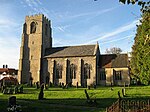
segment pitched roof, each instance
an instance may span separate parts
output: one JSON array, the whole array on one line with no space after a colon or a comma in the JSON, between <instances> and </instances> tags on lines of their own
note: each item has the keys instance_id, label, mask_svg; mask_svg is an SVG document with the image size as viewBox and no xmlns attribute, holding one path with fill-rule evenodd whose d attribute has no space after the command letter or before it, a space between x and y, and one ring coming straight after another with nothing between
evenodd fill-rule
<instances>
[{"instance_id":1,"label":"pitched roof","mask_svg":"<svg viewBox=\"0 0 150 112\"><path fill-rule=\"evenodd\" d=\"M114 68L127 67L128 65L128 55L126 54L108 54L104 55L101 55L100 58L100 67L105 68L110 68L110 67Z\"/></svg>"},{"instance_id":2,"label":"pitched roof","mask_svg":"<svg viewBox=\"0 0 150 112\"><path fill-rule=\"evenodd\" d=\"M52 57L67 57L82 56L90 56L95 55L95 51L96 45L84 45L80 46L71 46L61 47L57 47L49 49L46 49L45 53L45 57L47 58Z\"/></svg>"},{"instance_id":3,"label":"pitched roof","mask_svg":"<svg viewBox=\"0 0 150 112\"><path fill-rule=\"evenodd\" d=\"M12 68L0 68L0 74L4 73L4 71L7 75L9 73L10 74L14 74L15 73L17 75L18 70L16 70Z\"/></svg>"}]
</instances>

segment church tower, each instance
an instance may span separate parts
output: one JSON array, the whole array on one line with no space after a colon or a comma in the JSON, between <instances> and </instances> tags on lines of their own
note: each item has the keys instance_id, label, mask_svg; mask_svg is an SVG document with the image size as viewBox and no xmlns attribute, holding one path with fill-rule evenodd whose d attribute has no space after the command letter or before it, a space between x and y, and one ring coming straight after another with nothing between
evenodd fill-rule
<instances>
[{"instance_id":1,"label":"church tower","mask_svg":"<svg viewBox=\"0 0 150 112\"><path fill-rule=\"evenodd\" d=\"M45 51L46 48L52 48L52 44L51 29L51 25L50 20L47 19L43 14L39 14L39 15L30 16L26 16L24 26L23 24L23 29L21 45L20 50L19 68L18 73L18 79L20 83L31 83L31 81L34 82L43 82L42 78L41 78L43 74L42 73L42 64Z\"/></svg>"}]
</instances>

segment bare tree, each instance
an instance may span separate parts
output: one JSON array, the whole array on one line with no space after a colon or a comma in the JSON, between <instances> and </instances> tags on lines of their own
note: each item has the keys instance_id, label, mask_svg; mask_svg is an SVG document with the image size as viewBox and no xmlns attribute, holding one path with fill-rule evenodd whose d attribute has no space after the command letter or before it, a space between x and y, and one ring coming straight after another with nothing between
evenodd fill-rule
<instances>
[{"instance_id":1,"label":"bare tree","mask_svg":"<svg viewBox=\"0 0 150 112\"><path fill-rule=\"evenodd\" d=\"M109 49L107 48L105 52L107 54L120 54L122 52L121 48L113 47Z\"/></svg>"}]
</instances>

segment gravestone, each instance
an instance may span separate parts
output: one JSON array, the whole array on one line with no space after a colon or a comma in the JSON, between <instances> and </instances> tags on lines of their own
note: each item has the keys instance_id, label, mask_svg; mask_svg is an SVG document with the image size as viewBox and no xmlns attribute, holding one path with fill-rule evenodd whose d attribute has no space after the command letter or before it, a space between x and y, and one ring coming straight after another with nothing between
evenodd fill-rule
<instances>
[{"instance_id":1,"label":"gravestone","mask_svg":"<svg viewBox=\"0 0 150 112\"><path fill-rule=\"evenodd\" d=\"M68 89L68 84L67 85L66 83L65 88Z\"/></svg>"},{"instance_id":2,"label":"gravestone","mask_svg":"<svg viewBox=\"0 0 150 112\"><path fill-rule=\"evenodd\" d=\"M47 84L43 84L45 85L45 89L48 90L48 85Z\"/></svg>"},{"instance_id":3,"label":"gravestone","mask_svg":"<svg viewBox=\"0 0 150 112\"><path fill-rule=\"evenodd\" d=\"M62 89L66 88L65 87L63 82L62 85Z\"/></svg>"},{"instance_id":4,"label":"gravestone","mask_svg":"<svg viewBox=\"0 0 150 112\"><path fill-rule=\"evenodd\" d=\"M121 99L120 92L121 91L118 91L118 95L119 99Z\"/></svg>"},{"instance_id":5,"label":"gravestone","mask_svg":"<svg viewBox=\"0 0 150 112\"><path fill-rule=\"evenodd\" d=\"M72 87L72 82L71 82L67 85L70 87Z\"/></svg>"},{"instance_id":6,"label":"gravestone","mask_svg":"<svg viewBox=\"0 0 150 112\"><path fill-rule=\"evenodd\" d=\"M61 81L59 84L59 87L62 87Z\"/></svg>"},{"instance_id":7,"label":"gravestone","mask_svg":"<svg viewBox=\"0 0 150 112\"><path fill-rule=\"evenodd\" d=\"M88 84L87 88L90 89L90 86Z\"/></svg>"},{"instance_id":8,"label":"gravestone","mask_svg":"<svg viewBox=\"0 0 150 112\"><path fill-rule=\"evenodd\" d=\"M52 87L52 83L50 81L49 86Z\"/></svg>"},{"instance_id":9,"label":"gravestone","mask_svg":"<svg viewBox=\"0 0 150 112\"><path fill-rule=\"evenodd\" d=\"M94 89L96 89L96 84L94 84Z\"/></svg>"},{"instance_id":10,"label":"gravestone","mask_svg":"<svg viewBox=\"0 0 150 112\"><path fill-rule=\"evenodd\" d=\"M124 98L126 94L125 93L125 88L122 88L122 94Z\"/></svg>"},{"instance_id":11,"label":"gravestone","mask_svg":"<svg viewBox=\"0 0 150 112\"><path fill-rule=\"evenodd\" d=\"M84 91L86 95L88 105L89 104L90 104L94 105L92 104L96 105L97 104L96 99L92 99L94 100L90 99L90 98L88 94L86 88Z\"/></svg>"},{"instance_id":12,"label":"gravestone","mask_svg":"<svg viewBox=\"0 0 150 112\"><path fill-rule=\"evenodd\" d=\"M3 85L2 88L2 94L6 88L7 87Z\"/></svg>"},{"instance_id":13,"label":"gravestone","mask_svg":"<svg viewBox=\"0 0 150 112\"><path fill-rule=\"evenodd\" d=\"M7 94L13 94L13 89L11 88L6 89L8 90Z\"/></svg>"},{"instance_id":14,"label":"gravestone","mask_svg":"<svg viewBox=\"0 0 150 112\"><path fill-rule=\"evenodd\" d=\"M40 83L36 82L36 89L39 89L39 84Z\"/></svg>"},{"instance_id":15,"label":"gravestone","mask_svg":"<svg viewBox=\"0 0 150 112\"><path fill-rule=\"evenodd\" d=\"M23 86L21 85L18 89L18 93L23 93Z\"/></svg>"},{"instance_id":16,"label":"gravestone","mask_svg":"<svg viewBox=\"0 0 150 112\"><path fill-rule=\"evenodd\" d=\"M17 105L16 104L16 96L12 96L9 98L8 105L11 106Z\"/></svg>"},{"instance_id":17,"label":"gravestone","mask_svg":"<svg viewBox=\"0 0 150 112\"><path fill-rule=\"evenodd\" d=\"M8 100L8 106L7 111L10 112L22 112L21 106L16 104L16 96L11 96Z\"/></svg>"},{"instance_id":18,"label":"gravestone","mask_svg":"<svg viewBox=\"0 0 150 112\"><path fill-rule=\"evenodd\" d=\"M86 95L87 101L90 102L90 98L88 94L86 88L84 91Z\"/></svg>"},{"instance_id":19,"label":"gravestone","mask_svg":"<svg viewBox=\"0 0 150 112\"><path fill-rule=\"evenodd\" d=\"M17 94L18 92L18 87L16 85L14 88L14 94Z\"/></svg>"},{"instance_id":20,"label":"gravestone","mask_svg":"<svg viewBox=\"0 0 150 112\"><path fill-rule=\"evenodd\" d=\"M40 90L40 92L38 98L39 100L43 100L44 98L44 91L43 93L44 88L44 84L42 84Z\"/></svg>"},{"instance_id":21,"label":"gravestone","mask_svg":"<svg viewBox=\"0 0 150 112\"><path fill-rule=\"evenodd\" d=\"M76 88L78 88L78 81L76 84Z\"/></svg>"}]
</instances>

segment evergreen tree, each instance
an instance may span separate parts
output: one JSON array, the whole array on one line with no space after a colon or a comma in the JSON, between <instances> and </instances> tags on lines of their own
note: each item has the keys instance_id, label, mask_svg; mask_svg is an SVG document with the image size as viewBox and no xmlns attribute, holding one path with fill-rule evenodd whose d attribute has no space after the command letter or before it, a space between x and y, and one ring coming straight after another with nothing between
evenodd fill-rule
<instances>
[{"instance_id":1,"label":"evergreen tree","mask_svg":"<svg viewBox=\"0 0 150 112\"><path fill-rule=\"evenodd\" d=\"M131 70L134 75L133 76L138 79L141 83L148 85L150 82L150 12L148 11L147 11L143 13L141 23L138 27L137 29L137 33L134 40L134 44L132 48L132 52L131 65Z\"/></svg>"}]
</instances>

